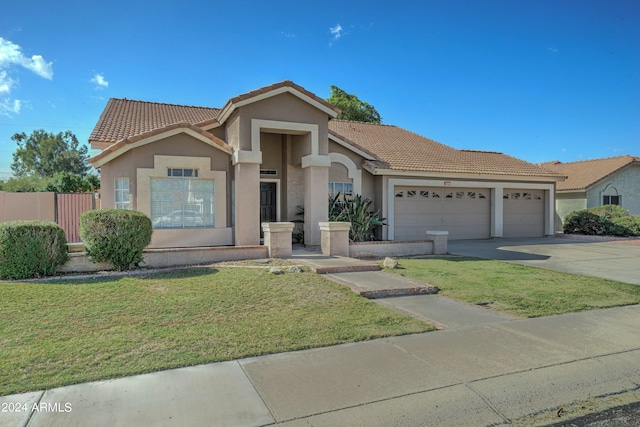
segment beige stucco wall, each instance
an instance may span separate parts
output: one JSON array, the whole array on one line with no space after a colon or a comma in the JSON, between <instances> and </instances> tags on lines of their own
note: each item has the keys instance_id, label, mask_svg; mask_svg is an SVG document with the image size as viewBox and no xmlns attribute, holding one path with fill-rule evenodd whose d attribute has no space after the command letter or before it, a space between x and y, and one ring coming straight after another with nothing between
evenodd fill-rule
<instances>
[{"instance_id":1,"label":"beige stucco wall","mask_svg":"<svg viewBox=\"0 0 640 427\"><path fill-rule=\"evenodd\" d=\"M113 208L115 178L129 177L131 208L150 215L150 205L149 182L152 177L167 177L167 167L186 168L198 168L200 178L215 179L215 228L207 229L172 229L154 230L150 247L188 247L212 245L233 245L233 234L230 225L230 176L231 160L230 155L191 136L183 133L134 148L101 167L101 207L106 208Z\"/></svg>"},{"instance_id":2,"label":"beige stucco wall","mask_svg":"<svg viewBox=\"0 0 640 427\"><path fill-rule=\"evenodd\" d=\"M570 213L574 211L585 209L587 208L586 192L576 192L574 193L556 193L556 211L559 224L556 224L557 229L561 229L562 225L562 220Z\"/></svg>"},{"instance_id":3,"label":"beige stucco wall","mask_svg":"<svg viewBox=\"0 0 640 427\"><path fill-rule=\"evenodd\" d=\"M243 150L251 150L251 119L271 120L288 122L318 124L319 148L319 154L326 154L328 142L328 116L318 109L297 97L289 93L283 93L239 108L237 113L239 122L237 123L238 131L237 137L239 141L239 147ZM300 135L300 142L307 144L309 140L307 135ZM236 137L228 132L227 130L228 135ZM227 141L231 144L231 140Z\"/></svg>"},{"instance_id":4,"label":"beige stucco wall","mask_svg":"<svg viewBox=\"0 0 640 427\"><path fill-rule=\"evenodd\" d=\"M114 187L116 178L129 177L130 189L131 208L137 211L137 168L154 168L154 155L175 156L176 160L174 167L186 167L179 164L179 157L200 157L209 158L210 170L223 171L228 173L231 165L230 156L222 151L186 134L179 134L135 148L110 161L101 167L101 208L111 208L115 207L114 198Z\"/></svg>"},{"instance_id":5,"label":"beige stucco wall","mask_svg":"<svg viewBox=\"0 0 640 427\"><path fill-rule=\"evenodd\" d=\"M621 199L621 206L626 209L633 215L640 215L640 165L632 165L621 170L599 183L595 185L587 191L587 207L589 208L602 205L603 199L603 195L615 195L616 192L612 191L612 187L616 189L618 195L622 196Z\"/></svg>"},{"instance_id":6,"label":"beige stucco wall","mask_svg":"<svg viewBox=\"0 0 640 427\"><path fill-rule=\"evenodd\" d=\"M277 170L277 175L268 175L264 178L281 178L282 172L282 140L283 136L280 134L262 132L260 135L262 155L262 163L259 169L268 169Z\"/></svg>"},{"instance_id":7,"label":"beige stucco wall","mask_svg":"<svg viewBox=\"0 0 640 427\"><path fill-rule=\"evenodd\" d=\"M343 165L339 163L332 162L331 167L329 170L329 182L352 182L353 180L348 177L348 172L347 168Z\"/></svg>"},{"instance_id":8,"label":"beige stucco wall","mask_svg":"<svg viewBox=\"0 0 640 427\"><path fill-rule=\"evenodd\" d=\"M0 191L0 222L19 220L38 220L55 222L55 193L51 192L25 193L15 193Z\"/></svg>"}]
</instances>

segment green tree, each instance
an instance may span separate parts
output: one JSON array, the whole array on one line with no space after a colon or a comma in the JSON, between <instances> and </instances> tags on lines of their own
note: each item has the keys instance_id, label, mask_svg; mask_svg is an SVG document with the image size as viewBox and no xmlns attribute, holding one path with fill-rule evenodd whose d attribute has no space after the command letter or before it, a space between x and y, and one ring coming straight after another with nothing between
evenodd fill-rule
<instances>
[{"instance_id":1,"label":"green tree","mask_svg":"<svg viewBox=\"0 0 640 427\"><path fill-rule=\"evenodd\" d=\"M42 178L51 178L58 172L64 171L84 177L90 168L87 163L88 151L86 146L80 146L76 136L70 131L53 134L40 129L33 131L28 137L24 132L15 134L10 138L17 143L17 148L13 156L13 161L11 168L15 177L21 177L32 175Z\"/></svg>"},{"instance_id":2,"label":"green tree","mask_svg":"<svg viewBox=\"0 0 640 427\"><path fill-rule=\"evenodd\" d=\"M38 177L33 175L27 175L29 176L17 177L12 177L4 181L0 181L0 190L8 192L33 192L46 191L47 183L47 179Z\"/></svg>"},{"instance_id":3,"label":"green tree","mask_svg":"<svg viewBox=\"0 0 640 427\"><path fill-rule=\"evenodd\" d=\"M84 177L67 172L58 172L52 177L47 180L45 190L59 193L80 192L93 192L100 188L100 184L99 177L93 174L88 174Z\"/></svg>"},{"instance_id":4,"label":"green tree","mask_svg":"<svg viewBox=\"0 0 640 427\"><path fill-rule=\"evenodd\" d=\"M361 100L354 94L350 94L336 86L331 85L331 95L325 100L328 102L342 110L337 119L374 123L381 124L381 117L377 110L370 104Z\"/></svg>"}]
</instances>

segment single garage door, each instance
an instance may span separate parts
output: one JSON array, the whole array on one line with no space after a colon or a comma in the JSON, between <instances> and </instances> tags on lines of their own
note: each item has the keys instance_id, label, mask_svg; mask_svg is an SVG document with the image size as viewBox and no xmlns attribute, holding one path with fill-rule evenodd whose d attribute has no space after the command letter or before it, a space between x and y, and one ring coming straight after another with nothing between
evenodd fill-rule
<instances>
[{"instance_id":1,"label":"single garage door","mask_svg":"<svg viewBox=\"0 0 640 427\"><path fill-rule=\"evenodd\" d=\"M544 190L529 190L505 189L503 195L504 212L503 223L503 237L507 238L526 237L544 237L544 212L545 208L544 197Z\"/></svg>"},{"instance_id":2,"label":"single garage door","mask_svg":"<svg viewBox=\"0 0 640 427\"><path fill-rule=\"evenodd\" d=\"M449 239L484 239L490 237L490 189L470 189L442 187L395 187L394 208L394 240L426 240L426 230L445 230L449 232Z\"/></svg>"}]
</instances>

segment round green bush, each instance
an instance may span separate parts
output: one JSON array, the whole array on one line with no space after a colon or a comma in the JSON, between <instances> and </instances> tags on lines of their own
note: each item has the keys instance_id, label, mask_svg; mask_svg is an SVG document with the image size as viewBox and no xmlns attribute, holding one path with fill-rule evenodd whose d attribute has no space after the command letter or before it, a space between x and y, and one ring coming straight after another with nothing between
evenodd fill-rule
<instances>
[{"instance_id":1,"label":"round green bush","mask_svg":"<svg viewBox=\"0 0 640 427\"><path fill-rule=\"evenodd\" d=\"M38 277L55 274L57 267L65 263L68 259L67 250L67 243L64 231L59 225L48 221L12 221L0 223L0 278L13 280L34 277Z\"/></svg>"},{"instance_id":2,"label":"round green bush","mask_svg":"<svg viewBox=\"0 0 640 427\"><path fill-rule=\"evenodd\" d=\"M80 235L90 260L94 262L110 262L117 270L126 270L143 261L143 250L151 242L152 226L151 220L143 213L136 211L116 209L85 211L80 218Z\"/></svg>"},{"instance_id":3,"label":"round green bush","mask_svg":"<svg viewBox=\"0 0 640 427\"><path fill-rule=\"evenodd\" d=\"M598 235L609 236L636 236L640 235L640 219L630 215L628 211L617 205L605 205L591 208L570 213L563 221L563 233L572 234Z\"/></svg>"}]
</instances>

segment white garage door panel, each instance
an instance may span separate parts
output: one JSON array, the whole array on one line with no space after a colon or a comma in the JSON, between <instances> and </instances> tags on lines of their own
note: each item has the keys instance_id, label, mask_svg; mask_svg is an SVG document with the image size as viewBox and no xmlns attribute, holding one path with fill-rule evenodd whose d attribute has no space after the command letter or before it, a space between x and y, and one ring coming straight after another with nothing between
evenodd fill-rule
<instances>
[{"instance_id":1,"label":"white garage door panel","mask_svg":"<svg viewBox=\"0 0 640 427\"><path fill-rule=\"evenodd\" d=\"M544 190L510 190L505 189L503 197L504 206L503 235L505 238L526 237L544 237Z\"/></svg>"},{"instance_id":2,"label":"white garage door panel","mask_svg":"<svg viewBox=\"0 0 640 427\"><path fill-rule=\"evenodd\" d=\"M426 230L445 230L449 232L449 239L481 239L490 237L490 189L457 189L433 187L396 187L394 201L394 240L426 240Z\"/></svg>"}]
</instances>

